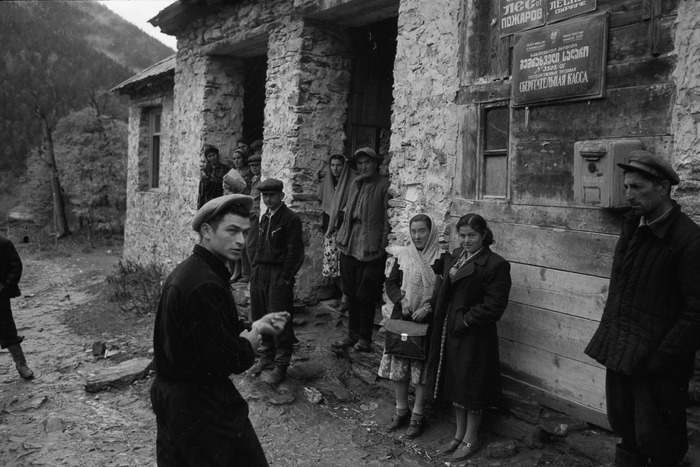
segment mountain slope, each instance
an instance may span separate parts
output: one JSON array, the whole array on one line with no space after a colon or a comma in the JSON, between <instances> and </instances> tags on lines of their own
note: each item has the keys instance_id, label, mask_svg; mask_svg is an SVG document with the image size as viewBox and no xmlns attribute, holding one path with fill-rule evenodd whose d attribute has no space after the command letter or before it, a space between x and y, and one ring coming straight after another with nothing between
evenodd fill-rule
<instances>
[{"instance_id":1,"label":"mountain slope","mask_svg":"<svg viewBox=\"0 0 700 467\"><path fill-rule=\"evenodd\" d=\"M90 95L105 91L146 67L174 53L171 49L124 20L100 4L91 2L51 1L20 1L14 2L0 2L0 172L15 174L21 174L29 150L41 141L41 126L34 109L38 106L56 119L89 104Z\"/></svg>"}]
</instances>

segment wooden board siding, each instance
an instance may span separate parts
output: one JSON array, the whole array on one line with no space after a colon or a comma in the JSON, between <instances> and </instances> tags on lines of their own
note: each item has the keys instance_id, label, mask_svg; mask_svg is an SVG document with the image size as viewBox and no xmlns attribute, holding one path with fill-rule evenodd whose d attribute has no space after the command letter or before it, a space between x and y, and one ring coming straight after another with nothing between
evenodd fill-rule
<instances>
[{"instance_id":1,"label":"wooden board siding","mask_svg":"<svg viewBox=\"0 0 700 467\"><path fill-rule=\"evenodd\" d=\"M465 25L460 40L460 88L456 98L463 120L459 159L455 197L450 208L453 223L468 211L482 214L490 224L497 242L492 248L511 262L513 283L509 306L499 326L503 371L508 381L521 383L536 392L542 403L607 428L604 391L605 369L582 353L599 323L606 298L613 254L624 212L573 205L574 145L576 141L627 138L640 140L644 148L667 157L672 149L672 127L676 90L672 74L676 63L674 44L679 0L598 0L596 13L609 12L606 82L604 98L572 102L556 101L511 110L508 197L500 200L481 199L479 173L481 109L490 103L507 101L511 94L510 58L512 38L502 37L490 21L497 15L497 0L486 2L467 2L462 20ZM453 228L450 233L454 247L456 234Z\"/></svg>"}]
</instances>

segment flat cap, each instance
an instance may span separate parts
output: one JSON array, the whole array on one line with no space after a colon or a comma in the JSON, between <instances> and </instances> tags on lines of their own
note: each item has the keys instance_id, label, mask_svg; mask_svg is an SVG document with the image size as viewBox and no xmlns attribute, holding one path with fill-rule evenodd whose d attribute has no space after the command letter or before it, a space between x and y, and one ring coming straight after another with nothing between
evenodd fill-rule
<instances>
[{"instance_id":1,"label":"flat cap","mask_svg":"<svg viewBox=\"0 0 700 467\"><path fill-rule=\"evenodd\" d=\"M647 151L641 150L633 150L628 155L628 164L618 163L617 165L627 171L640 172L659 179L670 181L671 185L679 185L680 178L669 162Z\"/></svg>"},{"instance_id":2,"label":"flat cap","mask_svg":"<svg viewBox=\"0 0 700 467\"><path fill-rule=\"evenodd\" d=\"M356 150L354 154L349 158L348 162L351 167L355 168L358 157L366 156L375 161L379 166L383 161L383 156L377 154L375 150L369 147L363 147Z\"/></svg>"},{"instance_id":3,"label":"flat cap","mask_svg":"<svg viewBox=\"0 0 700 467\"><path fill-rule=\"evenodd\" d=\"M251 151L254 152L261 149L263 145L263 141L261 140L255 140L249 146Z\"/></svg>"},{"instance_id":4,"label":"flat cap","mask_svg":"<svg viewBox=\"0 0 700 467\"><path fill-rule=\"evenodd\" d=\"M260 154L254 154L248 158L248 163L249 165L256 164L261 164L262 156L261 158Z\"/></svg>"},{"instance_id":5,"label":"flat cap","mask_svg":"<svg viewBox=\"0 0 700 467\"><path fill-rule=\"evenodd\" d=\"M262 193L283 193L283 182L279 180L273 178L269 178L261 182L258 186L258 190Z\"/></svg>"},{"instance_id":6,"label":"flat cap","mask_svg":"<svg viewBox=\"0 0 700 467\"><path fill-rule=\"evenodd\" d=\"M252 197L240 194L231 194L218 197L211 200L204 204L196 213L193 219L192 224L193 230L198 231L203 223L205 223L230 206L238 204L248 212L251 210L254 201Z\"/></svg>"}]
</instances>

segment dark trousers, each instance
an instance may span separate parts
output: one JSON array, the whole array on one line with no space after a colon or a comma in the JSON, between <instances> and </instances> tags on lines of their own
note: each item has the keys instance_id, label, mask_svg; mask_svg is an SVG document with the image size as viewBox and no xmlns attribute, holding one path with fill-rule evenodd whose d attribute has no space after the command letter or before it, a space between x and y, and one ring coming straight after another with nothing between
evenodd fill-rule
<instances>
[{"instance_id":1,"label":"dark trousers","mask_svg":"<svg viewBox=\"0 0 700 467\"><path fill-rule=\"evenodd\" d=\"M23 341L23 337L18 336L16 326L11 309L10 298L0 298L0 348L6 348L11 345L19 344Z\"/></svg>"},{"instance_id":2,"label":"dark trousers","mask_svg":"<svg viewBox=\"0 0 700 467\"><path fill-rule=\"evenodd\" d=\"M251 319L256 320L271 312L288 311L291 317L281 332L274 337L263 335L262 342L260 349L264 359L273 360L280 366L288 366L291 360L293 350L294 334L292 323L293 313L293 297L294 279L289 284L285 284L281 277L282 266L274 264L257 264L254 269L250 284L251 312Z\"/></svg>"},{"instance_id":3,"label":"dark trousers","mask_svg":"<svg viewBox=\"0 0 700 467\"><path fill-rule=\"evenodd\" d=\"M340 253L340 262L341 285L343 293L347 296L349 311L349 337L354 338L358 337L371 342L376 305L381 299L385 278L384 273L385 261L383 257L374 261L366 262L360 261L353 257Z\"/></svg>"},{"instance_id":4,"label":"dark trousers","mask_svg":"<svg viewBox=\"0 0 700 467\"><path fill-rule=\"evenodd\" d=\"M649 377L631 377L609 370L606 374L606 391L608 419L614 432L622 437L621 448L625 451L650 460L650 466L663 467L677 466L684 456L688 448L686 421L686 406L689 375L656 375Z\"/></svg>"},{"instance_id":5,"label":"dark trousers","mask_svg":"<svg viewBox=\"0 0 700 467\"><path fill-rule=\"evenodd\" d=\"M209 384L183 383L172 383L164 381L156 376L150 390L152 407L157 421L156 453L158 467L193 467L206 466L210 467L225 466L268 467L263 449L248 417L248 407L231 381Z\"/></svg>"}]
</instances>

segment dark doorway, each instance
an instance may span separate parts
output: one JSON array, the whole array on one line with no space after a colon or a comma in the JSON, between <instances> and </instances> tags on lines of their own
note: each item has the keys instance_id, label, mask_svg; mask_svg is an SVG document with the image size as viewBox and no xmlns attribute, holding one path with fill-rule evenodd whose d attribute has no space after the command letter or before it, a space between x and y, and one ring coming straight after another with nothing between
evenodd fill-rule
<instances>
[{"instance_id":1,"label":"dark doorway","mask_svg":"<svg viewBox=\"0 0 700 467\"><path fill-rule=\"evenodd\" d=\"M267 56L261 56L250 58L244 60L245 70L244 98L243 135L242 139L249 144L256 140L263 138L265 99L265 89L267 69Z\"/></svg>"},{"instance_id":2,"label":"dark doorway","mask_svg":"<svg viewBox=\"0 0 700 467\"><path fill-rule=\"evenodd\" d=\"M351 29L353 52L353 59L351 85L348 101L348 115L346 127L346 155L351 155L357 148L369 146L382 154L388 153L391 120L394 62L396 53L397 25L397 17Z\"/></svg>"}]
</instances>

